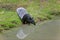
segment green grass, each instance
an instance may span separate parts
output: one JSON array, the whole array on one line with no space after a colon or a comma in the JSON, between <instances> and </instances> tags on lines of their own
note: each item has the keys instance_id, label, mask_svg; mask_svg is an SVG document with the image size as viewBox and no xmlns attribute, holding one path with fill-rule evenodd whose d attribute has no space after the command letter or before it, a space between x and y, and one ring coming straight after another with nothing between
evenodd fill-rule
<instances>
[{"instance_id":1,"label":"green grass","mask_svg":"<svg viewBox=\"0 0 60 40\"><path fill-rule=\"evenodd\" d=\"M16 8L21 7L22 7L26 8L29 13L34 19L36 21L40 20L44 21L45 20L49 20L55 17L55 13L54 15L49 14L55 12L60 12L60 4L58 0L51 0L43 1L43 2L39 0L0 0L0 4L1 2L0 7L0 29L2 30L6 30L4 29L9 30L11 28L15 27L22 24L21 21L18 16L16 12Z\"/></svg>"},{"instance_id":2,"label":"green grass","mask_svg":"<svg viewBox=\"0 0 60 40\"><path fill-rule=\"evenodd\" d=\"M9 29L17 26L21 24L21 22L16 12L10 11L1 11L0 18L0 28L2 28L6 30L10 30Z\"/></svg>"}]
</instances>

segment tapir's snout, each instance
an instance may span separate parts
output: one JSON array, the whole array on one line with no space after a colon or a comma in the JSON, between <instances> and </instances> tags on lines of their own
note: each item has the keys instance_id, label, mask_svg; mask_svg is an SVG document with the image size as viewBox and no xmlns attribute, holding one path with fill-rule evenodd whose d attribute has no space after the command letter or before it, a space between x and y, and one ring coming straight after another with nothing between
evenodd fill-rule
<instances>
[{"instance_id":1,"label":"tapir's snout","mask_svg":"<svg viewBox=\"0 0 60 40\"><path fill-rule=\"evenodd\" d=\"M37 24L34 22L34 19L31 23L35 25Z\"/></svg>"},{"instance_id":2,"label":"tapir's snout","mask_svg":"<svg viewBox=\"0 0 60 40\"><path fill-rule=\"evenodd\" d=\"M31 18L30 23L31 23L35 25L36 25L35 21L32 19Z\"/></svg>"}]
</instances>

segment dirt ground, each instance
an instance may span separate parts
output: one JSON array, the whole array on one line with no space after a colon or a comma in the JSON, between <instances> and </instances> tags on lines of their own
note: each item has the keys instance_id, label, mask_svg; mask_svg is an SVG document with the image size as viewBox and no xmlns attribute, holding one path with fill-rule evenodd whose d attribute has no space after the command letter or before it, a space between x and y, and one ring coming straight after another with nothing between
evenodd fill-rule
<instances>
[{"instance_id":1,"label":"dirt ground","mask_svg":"<svg viewBox=\"0 0 60 40\"><path fill-rule=\"evenodd\" d=\"M22 40L60 40L60 20L52 20L54 21L49 21L45 23L41 23L43 24L39 23L38 22L37 26L34 27L36 27L34 31L29 34L26 38L22 39ZM17 40L21 40L21 39L18 39L16 36L18 30L20 30L20 27L19 27L9 30L8 31L1 34L0 35L0 40ZM27 29L30 27L27 25L23 25L23 28L28 28ZM39 25L38 26L38 24L39 24ZM21 27L22 27L22 26L21 25ZM25 30L26 29L24 29L24 30Z\"/></svg>"}]
</instances>

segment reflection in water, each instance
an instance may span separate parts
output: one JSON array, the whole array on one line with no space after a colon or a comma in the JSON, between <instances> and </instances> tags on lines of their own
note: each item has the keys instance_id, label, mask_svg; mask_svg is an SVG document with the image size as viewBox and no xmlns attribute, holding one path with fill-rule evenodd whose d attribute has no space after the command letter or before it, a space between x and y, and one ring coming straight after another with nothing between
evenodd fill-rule
<instances>
[{"instance_id":1,"label":"reflection in water","mask_svg":"<svg viewBox=\"0 0 60 40\"><path fill-rule=\"evenodd\" d=\"M27 35L28 37L28 34L25 34L22 29L17 33L17 37L20 39L24 39Z\"/></svg>"}]
</instances>

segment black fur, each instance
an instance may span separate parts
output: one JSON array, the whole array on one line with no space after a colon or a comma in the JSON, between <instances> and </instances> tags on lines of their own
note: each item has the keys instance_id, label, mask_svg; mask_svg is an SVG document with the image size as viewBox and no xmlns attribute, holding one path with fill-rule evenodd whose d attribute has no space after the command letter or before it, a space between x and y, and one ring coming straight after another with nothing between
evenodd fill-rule
<instances>
[{"instance_id":1,"label":"black fur","mask_svg":"<svg viewBox=\"0 0 60 40\"><path fill-rule=\"evenodd\" d=\"M35 25L35 21L33 19L29 14L25 14L22 19L22 23L25 24L30 24L31 23Z\"/></svg>"}]
</instances>

